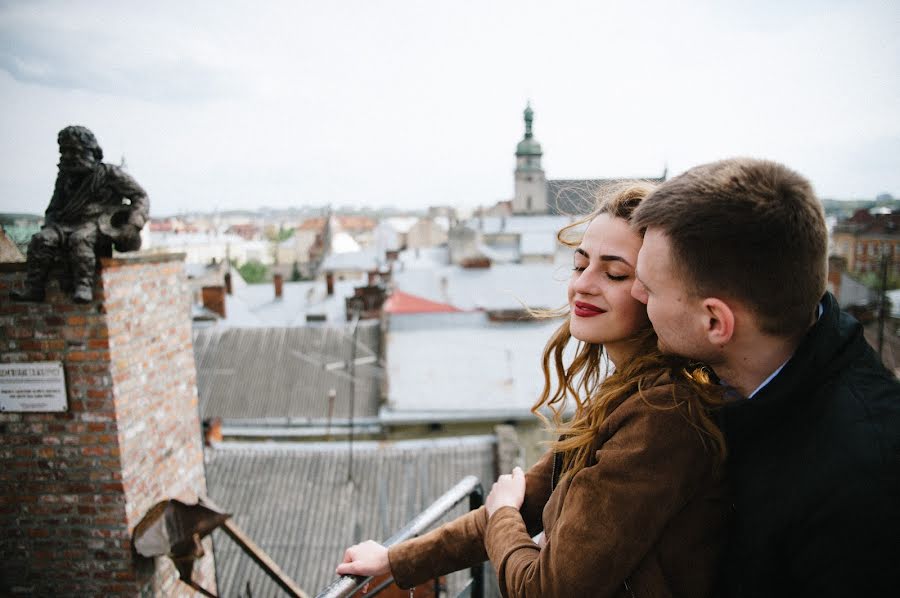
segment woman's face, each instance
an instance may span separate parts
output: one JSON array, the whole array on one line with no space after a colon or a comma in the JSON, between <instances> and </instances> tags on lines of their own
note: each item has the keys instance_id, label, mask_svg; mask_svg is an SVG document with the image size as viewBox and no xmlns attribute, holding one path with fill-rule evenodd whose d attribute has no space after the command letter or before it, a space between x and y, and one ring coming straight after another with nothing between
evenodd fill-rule
<instances>
[{"instance_id":1,"label":"woman's face","mask_svg":"<svg viewBox=\"0 0 900 598\"><path fill-rule=\"evenodd\" d=\"M602 214L590 221L582 240L574 255L574 268L568 287L568 296L571 314L570 331L575 338L584 342L603 344L610 359L618 366L618 360L627 356L634 336L637 332L649 326L645 305L636 300L631 294L637 256L641 246L641 239L624 219Z\"/></svg>"}]
</instances>

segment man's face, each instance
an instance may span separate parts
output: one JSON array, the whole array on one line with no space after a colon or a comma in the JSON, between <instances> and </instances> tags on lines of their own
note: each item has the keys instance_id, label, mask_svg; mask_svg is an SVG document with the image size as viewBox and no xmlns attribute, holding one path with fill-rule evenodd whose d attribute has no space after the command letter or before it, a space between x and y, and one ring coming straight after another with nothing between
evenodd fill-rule
<instances>
[{"instance_id":1,"label":"man's face","mask_svg":"<svg viewBox=\"0 0 900 598\"><path fill-rule=\"evenodd\" d=\"M96 163L96 159L92 150L83 146L75 140L65 140L59 145L60 155L59 169L64 172L74 174L79 174L88 172L92 170Z\"/></svg>"},{"instance_id":2,"label":"man's face","mask_svg":"<svg viewBox=\"0 0 900 598\"><path fill-rule=\"evenodd\" d=\"M666 353L673 353L712 364L716 359L716 354L706 338L702 299L691 293L675 269L669 239L662 233L651 228L647 230L637 260L636 278L632 288L632 296L647 305L647 313L659 340L659 348Z\"/></svg>"}]
</instances>

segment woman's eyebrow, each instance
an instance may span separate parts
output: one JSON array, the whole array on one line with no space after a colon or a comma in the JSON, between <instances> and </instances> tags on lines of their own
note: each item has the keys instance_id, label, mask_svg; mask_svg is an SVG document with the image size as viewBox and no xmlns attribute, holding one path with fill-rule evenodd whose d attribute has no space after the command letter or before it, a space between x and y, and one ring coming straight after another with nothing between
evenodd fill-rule
<instances>
[{"instance_id":1,"label":"woman's eyebrow","mask_svg":"<svg viewBox=\"0 0 900 598\"><path fill-rule=\"evenodd\" d=\"M579 247L575 249L575 253L583 256L589 260L589 256L586 251L585 251Z\"/></svg>"},{"instance_id":2,"label":"woman's eyebrow","mask_svg":"<svg viewBox=\"0 0 900 598\"><path fill-rule=\"evenodd\" d=\"M608 255L602 255L598 258L602 261L618 261L623 263L633 268L632 264L620 256Z\"/></svg>"}]
</instances>

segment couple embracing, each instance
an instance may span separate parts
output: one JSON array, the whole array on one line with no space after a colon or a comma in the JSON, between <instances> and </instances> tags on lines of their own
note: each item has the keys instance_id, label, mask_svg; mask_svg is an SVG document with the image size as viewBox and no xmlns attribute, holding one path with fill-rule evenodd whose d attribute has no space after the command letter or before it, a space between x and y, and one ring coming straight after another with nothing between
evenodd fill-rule
<instances>
[{"instance_id":1,"label":"couple embracing","mask_svg":"<svg viewBox=\"0 0 900 598\"><path fill-rule=\"evenodd\" d=\"M574 249L565 320L548 342L542 359L546 384L533 412L549 412L558 441L527 473L518 469L496 480L484 506L422 536L388 548L371 541L348 548L337 574L374 575L390 572L402 588L491 559L502 594L509 597L654 596L879 596L900 593L900 385L864 340L860 324L843 312L826 288L828 235L822 207L806 179L780 164L756 159L732 159L696 167L656 187L642 182L621 186L599 199L595 212L560 232L559 239ZM573 359L563 357L569 342L577 344ZM600 371L604 353L614 371Z\"/></svg>"}]
</instances>

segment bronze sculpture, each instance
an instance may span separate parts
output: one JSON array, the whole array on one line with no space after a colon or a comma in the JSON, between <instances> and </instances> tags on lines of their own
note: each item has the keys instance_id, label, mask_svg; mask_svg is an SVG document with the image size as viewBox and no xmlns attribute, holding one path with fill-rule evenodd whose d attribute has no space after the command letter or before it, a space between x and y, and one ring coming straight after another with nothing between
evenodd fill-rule
<instances>
[{"instance_id":1,"label":"bronze sculpture","mask_svg":"<svg viewBox=\"0 0 900 598\"><path fill-rule=\"evenodd\" d=\"M93 133L83 126L70 126L61 130L58 135L60 157L58 174L53 195L47 208L42 229L32 237L28 247L26 284L24 290L13 292L13 298L22 301L43 301L48 275L55 261L60 258L71 274L72 298L76 303L92 302L97 256L110 256L113 245L117 251L133 251L139 249L141 242L140 232L149 216L149 201L146 193L136 181L119 167L101 162L103 153Z\"/></svg>"}]
</instances>

